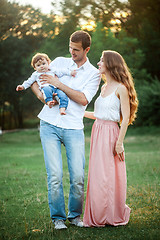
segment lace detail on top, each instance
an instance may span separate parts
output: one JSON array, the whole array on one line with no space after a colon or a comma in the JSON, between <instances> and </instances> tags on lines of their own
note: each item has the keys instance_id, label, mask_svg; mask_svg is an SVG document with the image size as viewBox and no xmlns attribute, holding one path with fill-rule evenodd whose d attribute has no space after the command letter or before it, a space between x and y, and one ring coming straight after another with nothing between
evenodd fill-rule
<instances>
[{"instance_id":1,"label":"lace detail on top","mask_svg":"<svg viewBox=\"0 0 160 240\"><path fill-rule=\"evenodd\" d=\"M118 122L120 121L120 101L118 97L117 97L115 92L116 92L117 88L114 92L109 95L105 97L102 97L100 93L100 95L95 102L94 109L94 116L99 119L111 121Z\"/></svg>"}]
</instances>

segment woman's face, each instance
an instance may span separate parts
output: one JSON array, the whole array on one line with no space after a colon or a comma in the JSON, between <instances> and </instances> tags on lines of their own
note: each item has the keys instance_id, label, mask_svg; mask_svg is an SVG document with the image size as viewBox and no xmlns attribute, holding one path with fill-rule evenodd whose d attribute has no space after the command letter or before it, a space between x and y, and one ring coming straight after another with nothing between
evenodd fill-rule
<instances>
[{"instance_id":1,"label":"woman's face","mask_svg":"<svg viewBox=\"0 0 160 240\"><path fill-rule=\"evenodd\" d=\"M97 64L99 68L100 74L105 74L106 72L106 67L103 59L103 55L100 59L100 60Z\"/></svg>"}]
</instances>

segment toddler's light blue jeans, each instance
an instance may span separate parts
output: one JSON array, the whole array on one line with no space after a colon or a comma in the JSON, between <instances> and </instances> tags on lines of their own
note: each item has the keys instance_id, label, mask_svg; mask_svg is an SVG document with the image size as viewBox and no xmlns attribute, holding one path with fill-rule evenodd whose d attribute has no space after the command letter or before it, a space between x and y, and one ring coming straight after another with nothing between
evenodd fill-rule
<instances>
[{"instance_id":1,"label":"toddler's light blue jeans","mask_svg":"<svg viewBox=\"0 0 160 240\"><path fill-rule=\"evenodd\" d=\"M44 86L41 91L42 91L46 104L48 101L52 101L53 99L53 93L57 93L57 94L59 101L59 108L63 108L67 109L68 103L68 98L66 94L62 91L60 89L53 87L55 86L49 85L48 86Z\"/></svg>"},{"instance_id":2,"label":"toddler's light blue jeans","mask_svg":"<svg viewBox=\"0 0 160 240\"><path fill-rule=\"evenodd\" d=\"M84 195L84 175L85 157L84 134L83 130L67 129L60 128L41 120L40 123L40 135L43 149L44 153L45 164L47 172L48 190L48 197L50 212L51 217L53 221L56 219L61 219L66 220L65 205L62 180L63 174L62 164L61 147L62 142L65 145L68 167L70 178L70 188L68 204L68 219L74 218L82 214L83 201Z\"/></svg>"}]
</instances>

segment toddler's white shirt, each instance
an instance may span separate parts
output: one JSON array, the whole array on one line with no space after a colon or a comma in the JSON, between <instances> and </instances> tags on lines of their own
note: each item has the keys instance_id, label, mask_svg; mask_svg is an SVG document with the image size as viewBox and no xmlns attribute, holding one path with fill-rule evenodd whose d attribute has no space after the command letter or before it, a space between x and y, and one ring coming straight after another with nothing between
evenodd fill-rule
<instances>
[{"instance_id":1,"label":"toddler's white shirt","mask_svg":"<svg viewBox=\"0 0 160 240\"><path fill-rule=\"evenodd\" d=\"M70 70L66 68L66 69L61 68L57 68L51 67L50 69L52 70L46 72L42 72L42 73L36 71L32 73L31 77L29 78L25 81L24 81L22 85L24 88L25 89L29 88L34 82L37 82L39 86L40 91L42 87L50 85L51 84L44 84L42 85L39 78L41 76L39 75L46 74L54 76L57 75L59 78L63 76L64 75L69 75L70 77L71 72Z\"/></svg>"}]
</instances>

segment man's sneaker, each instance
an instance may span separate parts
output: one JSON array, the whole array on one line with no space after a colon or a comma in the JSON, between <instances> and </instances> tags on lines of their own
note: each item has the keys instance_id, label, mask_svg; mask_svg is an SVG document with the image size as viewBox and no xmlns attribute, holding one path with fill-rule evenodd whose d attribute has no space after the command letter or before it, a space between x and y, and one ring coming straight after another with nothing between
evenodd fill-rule
<instances>
[{"instance_id":1,"label":"man's sneaker","mask_svg":"<svg viewBox=\"0 0 160 240\"><path fill-rule=\"evenodd\" d=\"M55 229L58 230L63 229L67 229L67 226L65 225L63 220L56 220L54 221Z\"/></svg>"},{"instance_id":2,"label":"man's sneaker","mask_svg":"<svg viewBox=\"0 0 160 240\"><path fill-rule=\"evenodd\" d=\"M79 216L75 218L70 220L71 224L72 224L79 227L83 227L83 223L80 218Z\"/></svg>"}]
</instances>

